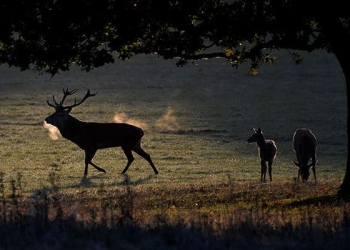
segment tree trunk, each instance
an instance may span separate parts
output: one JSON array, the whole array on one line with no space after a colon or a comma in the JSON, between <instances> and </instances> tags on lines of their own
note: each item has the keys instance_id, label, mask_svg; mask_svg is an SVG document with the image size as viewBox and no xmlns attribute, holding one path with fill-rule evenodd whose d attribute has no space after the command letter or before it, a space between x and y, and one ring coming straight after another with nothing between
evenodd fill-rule
<instances>
[{"instance_id":1,"label":"tree trunk","mask_svg":"<svg viewBox=\"0 0 350 250\"><path fill-rule=\"evenodd\" d=\"M346 87L347 109L347 159L346 172L342 184L341 184L337 193L339 199L337 200L350 201L350 98L350 59L349 61L350 55L350 49L349 45L350 41L350 35L346 32L341 32L344 30L340 29L339 30L339 26L333 25L333 27L337 27L338 29L334 28L330 41L331 46L334 54L338 60L341 68L344 75Z\"/></svg>"},{"instance_id":2,"label":"tree trunk","mask_svg":"<svg viewBox=\"0 0 350 250\"><path fill-rule=\"evenodd\" d=\"M342 65L342 60L337 59L340 63L345 77L346 85L347 105L347 142L348 140L347 147L347 159L346 172L342 183L337 193L338 197L338 201L339 200L349 201L350 199L350 111L350 98L349 100L350 94L350 68L347 62L346 65ZM348 68L343 68L346 67Z\"/></svg>"},{"instance_id":3,"label":"tree trunk","mask_svg":"<svg viewBox=\"0 0 350 250\"><path fill-rule=\"evenodd\" d=\"M339 200L350 201L350 98L350 55L350 35L348 32L348 28L344 27L344 24L337 14L330 12L319 16L319 24L322 32L328 40L331 52L336 56L345 78L346 89L347 105L347 159L346 172L342 184L341 184L337 193Z\"/></svg>"}]
</instances>

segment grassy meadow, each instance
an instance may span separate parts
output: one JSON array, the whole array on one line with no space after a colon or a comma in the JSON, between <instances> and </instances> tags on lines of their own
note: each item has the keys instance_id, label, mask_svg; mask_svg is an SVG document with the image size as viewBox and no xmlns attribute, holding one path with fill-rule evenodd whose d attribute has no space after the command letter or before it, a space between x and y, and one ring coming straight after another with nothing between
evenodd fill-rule
<instances>
[{"instance_id":1,"label":"grassy meadow","mask_svg":"<svg viewBox=\"0 0 350 250\"><path fill-rule=\"evenodd\" d=\"M129 62L117 62L87 73L75 69L52 77L1 66L0 93L0 249L31 248L55 249L70 248L99 249L287 249L345 249L350 246L349 204L337 203L335 194L345 174L346 154L346 105L345 82L335 57L321 52L303 55L303 64L296 66L287 52L280 52L275 65L264 65L257 76L248 75L248 64L235 69L221 59L201 61L177 69L174 61L163 61L154 56L137 56ZM98 122L128 122L142 127L146 132L142 142L144 150L149 153L160 173L156 176L146 161L137 155L125 176L120 174L128 161L120 148L112 148L98 151L92 162L107 170L106 174L98 172L90 165L88 177L83 179L85 153L74 144L62 138L50 138L58 135L42 126L44 118L55 111L45 103L54 95L59 101L64 87L80 89L75 96L66 100L68 104L83 97L87 88L99 92L70 113L80 120ZM306 184L296 182L297 170L292 161L296 159L292 146L292 137L295 130L301 127L312 129L318 140L317 159L317 185L311 176ZM278 149L272 172L273 182L260 183L260 166L256 144L247 144L246 140L253 132L252 127L262 127L266 138L275 140Z\"/></svg>"}]
</instances>

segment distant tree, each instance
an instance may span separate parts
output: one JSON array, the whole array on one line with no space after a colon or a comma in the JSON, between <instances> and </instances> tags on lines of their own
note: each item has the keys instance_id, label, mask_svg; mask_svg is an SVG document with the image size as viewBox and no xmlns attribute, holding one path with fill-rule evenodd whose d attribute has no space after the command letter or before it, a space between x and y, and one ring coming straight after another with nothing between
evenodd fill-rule
<instances>
[{"instance_id":1,"label":"distant tree","mask_svg":"<svg viewBox=\"0 0 350 250\"><path fill-rule=\"evenodd\" d=\"M283 49L311 52L319 48L335 55L345 76L348 112L350 111L350 11L346 1L337 0L331 1L303 0L233 0L229 1L211 0L69 0L3 0L0 4L0 63L18 67L23 70L31 69L43 73L55 74L64 71L75 65L86 71L99 67L118 59L125 60L139 54L157 53L160 58L167 59L178 58L177 65L182 66L191 61L206 58L221 57L227 59L235 68L247 61L251 62L250 70L252 74L257 74L257 70L263 63L273 61L272 51ZM346 173L338 192L340 198L346 199L350 198L350 147L348 143L348 153ZM297 53L292 54L297 65L302 59ZM348 113L347 134L350 143L350 120Z\"/></svg>"}]
</instances>

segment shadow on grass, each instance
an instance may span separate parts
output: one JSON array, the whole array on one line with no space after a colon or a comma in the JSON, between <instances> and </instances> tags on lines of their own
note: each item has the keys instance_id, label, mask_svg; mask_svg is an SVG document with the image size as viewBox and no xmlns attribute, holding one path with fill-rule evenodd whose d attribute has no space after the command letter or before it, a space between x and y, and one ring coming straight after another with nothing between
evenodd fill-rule
<instances>
[{"instance_id":1,"label":"shadow on grass","mask_svg":"<svg viewBox=\"0 0 350 250\"><path fill-rule=\"evenodd\" d=\"M141 178L133 180L128 174L120 174L123 178L123 180L118 182L107 184L103 184L104 187L111 187L129 185L134 186L139 185L145 183L149 181L153 178L156 178L156 175L151 174L145 178ZM91 188L95 187L99 187L102 185L99 183L94 183L93 181L94 179L98 180L103 174L99 174L101 175L88 176L90 177L83 176L80 181L75 184L69 186L61 187L62 188L73 188L86 187Z\"/></svg>"},{"instance_id":2,"label":"shadow on grass","mask_svg":"<svg viewBox=\"0 0 350 250\"><path fill-rule=\"evenodd\" d=\"M142 184L150 180L156 176L152 175L149 175L149 176L145 178L141 178L134 180L132 180L128 174L122 174L122 175L124 178L124 180L116 183L114 184L104 185L105 187L112 186L120 186L129 185L134 186ZM92 178L93 179L97 177L83 177L80 183L80 186L92 187L97 185L91 182Z\"/></svg>"},{"instance_id":3,"label":"shadow on grass","mask_svg":"<svg viewBox=\"0 0 350 250\"><path fill-rule=\"evenodd\" d=\"M306 198L302 200L296 201L294 201L288 204L289 207L298 207L311 206L330 205L339 205L339 201L337 195L324 195L326 196L312 197Z\"/></svg>"}]
</instances>

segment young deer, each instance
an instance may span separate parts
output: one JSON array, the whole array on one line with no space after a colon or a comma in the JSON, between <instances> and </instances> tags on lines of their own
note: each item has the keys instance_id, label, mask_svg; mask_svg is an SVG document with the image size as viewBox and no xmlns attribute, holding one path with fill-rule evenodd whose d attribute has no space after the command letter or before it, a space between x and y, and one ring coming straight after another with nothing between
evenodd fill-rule
<instances>
[{"instance_id":1,"label":"young deer","mask_svg":"<svg viewBox=\"0 0 350 250\"><path fill-rule=\"evenodd\" d=\"M67 88L62 90L64 94L62 100L58 103L53 95L53 104L47 101L48 105L56 109L55 113L45 118L45 122L54 126L57 127L63 137L73 142L85 151L85 166L84 177L86 177L88 173L88 164L90 164L98 170L105 173L105 170L92 163L92 159L98 149L102 149L112 147L121 147L125 154L128 160L127 164L122 173L123 174L127 171L129 167L134 160L132 153L134 151L148 161L156 175L158 171L154 165L149 154L146 153L141 147L141 139L144 134L142 129L129 124L121 123L103 123L83 122L73 117L69 114L72 109L73 108L83 103L87 98L95 96L98 92L91 94L89 89L86 94L80 102L75 101L73 105L63 106L66 97L77 92L77 88L71 91Z\"/></svg>"},{"instance_id":2,"label":"young deer","mask_svg":"<svg viewBox=\"0 0 350 250\"><path fill-rule=\"evenodd\" d=\"M258 150L261 162L261 181L266 181L266 173L267 169L266 162L268 162L269 174L270 181L272 181L272 164L274 159L276 155L277 149L275 142L273 140L265 139L261 129L260 127L257 129L253 129L255 133L249 138L248 138L247 142L250 143L256 142L258 146Z\"/></svg>"}]
</instances>

